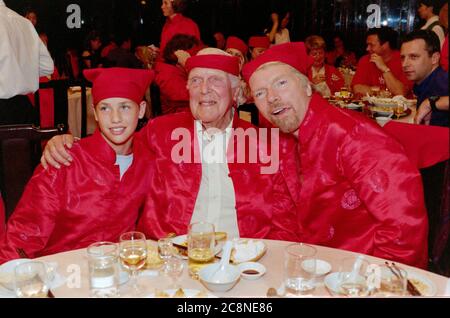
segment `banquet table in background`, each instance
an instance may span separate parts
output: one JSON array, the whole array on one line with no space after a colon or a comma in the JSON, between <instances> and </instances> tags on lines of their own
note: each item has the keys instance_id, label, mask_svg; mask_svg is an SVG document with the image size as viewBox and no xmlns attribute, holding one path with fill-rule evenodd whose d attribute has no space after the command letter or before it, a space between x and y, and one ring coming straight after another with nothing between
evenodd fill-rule
<instances>
[{"instance_id":1,"label":"banquet table in background","mask_svg":"<svg viewBox=\"0 0 450 318\"><path fill-rule=\"evenodd\" d=\"M71 88L68 91L68 126L70 132L76 137L81 137L81 132L82 120L81 115L82 99L81 101L82 96L81 91L77 89ZM87 135L92 134L95 130L97 126L94 115L92 104L92 99L91 88L86 88L86 109L87 119L86 131Z\"/></svg>"},{"instance_id":2,"label":"banquet table in background","mask_svg":"<svg viewBox=\"0 0 450 318\"><path fill-rule=\"evenodd\" d=\"M267 290L271 287L279 288L283 282L284 248L291 242L268 240L263 240L267 246L267 253L258 261L268 269L263 276L256 280L248 280L241 278L235 286L229 292L213 292L206 290L200 281L191 279L188 275L187 264L186 260L185 268L179 282L183 289L190 289L201 290L218 297L266 297ZM88 268L86 249L82 249L41 257L40 260L58 263L58 273L67 278L66 283L52 290L56 297L89 297ZM139 277L139 282L144 291L144 295L151 295L157 289L161 290L169 287L171 281L167 277L154 271L143 271ZM398 263L399 266L432 282L436 288L435 296L450 296L450 291L447 286L449 278L423 270ZM338 271L339 261L345 257L358 255L352 252L320 246L315 246L317 250L316 257L330 263L332 267L331 272ZM323 277L317 278L317 286L311 296L318 297L331 297L330 291L324 286ZM365 256L372 263L382 265L386 261L377 257ZM78 272L80 275L79 286L74 287ZM149 241L148 243L156 246L157 242ZM122 297L130 296L122 293Z\"/></svg>"}]
</instances>

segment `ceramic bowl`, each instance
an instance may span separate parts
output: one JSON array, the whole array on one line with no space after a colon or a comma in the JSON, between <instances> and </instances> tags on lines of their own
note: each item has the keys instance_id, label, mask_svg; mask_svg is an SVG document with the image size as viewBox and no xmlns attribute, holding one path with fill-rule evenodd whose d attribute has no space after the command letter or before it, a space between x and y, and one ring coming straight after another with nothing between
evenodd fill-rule
<instances>
[{"instance_id":1,"label":"ceramic bowl","mask_svg":"<svg viewBox=\"0 0 450 318\"><path fill-rule=\"evenodd\" d=\"M214 275L217 271L220 266L219 262L207 266L203 268L199 271L199 279L207 289L217 292L224 292L229 290L233 288L238 281L240 277L241 272L236 266L232 265L226 265L224 273L218 275ZM211 279L211 276L220 276L220 279Z\"/></svg>"},{"instance_id":2,"label":"ceramic bowl","mask_svg":"<svg viewBox=\"0 0 450 318\"><path fill-rule=\"evenodd\" d=\"M238 267L241 273L241 276L245 279L250 280L254 280L258 279L265 274L266 270L265 266L259 263L255 262L246 262L239 264Z\"/></svg>"}]
</instances>

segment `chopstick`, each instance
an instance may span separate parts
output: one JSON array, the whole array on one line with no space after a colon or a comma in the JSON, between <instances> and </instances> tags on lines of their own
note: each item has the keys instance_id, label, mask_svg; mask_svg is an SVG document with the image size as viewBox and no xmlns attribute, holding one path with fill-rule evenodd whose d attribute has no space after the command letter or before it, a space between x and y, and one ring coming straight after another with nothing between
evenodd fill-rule
<instances>
[{"instance_id":1,"label":"chopstick","mask_svg":"<svg viewBox=\"0 0 450 318\"><path fill-rule=\"evenodd\" d=\"M16 248L16 252L18 253L21 258L29 258L27 254L24 250L25 249L20 248ZM51 289L48 289L47 296L47 298L55 298L55 296L52 292Z\"/></svg>"},{"instance_id":2,"label":"chopstick","mask_svg":"<svg viewBox=\"0 0 450 318\"><path fill-rule=\"evenodd\" d=\"M413 296L422 296L422 295L418 289L414 286L408 278L407 281L407 289L409 293ZM401 279L402 276L400 271L399 269L394 262L390 262L392 263L390 264L386 261L385 263L394 275Z\"/></svg>"}]
</instances>

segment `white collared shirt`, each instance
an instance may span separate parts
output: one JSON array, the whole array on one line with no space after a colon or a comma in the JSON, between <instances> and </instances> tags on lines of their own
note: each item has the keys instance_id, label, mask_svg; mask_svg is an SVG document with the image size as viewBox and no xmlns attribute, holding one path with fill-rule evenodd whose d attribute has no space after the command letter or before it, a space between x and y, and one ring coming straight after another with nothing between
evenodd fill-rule
<instances>
[{"instance_id":1,"label":"white collared shirt","mask_svg":"<svg viewBox=\"0 0 450 318\"><path fill-rule=\"evenodd\" d=\"M195 129L199 146L202 163L202 174L200 187L191 221L191 223L195 222L204 221L214 224L216 231L220 231L227 232L228 239L239 238L239 232L237 218L235 193L232 180L230 176L226 156L227 145L231 136L233 119L224 131L218 131L211 134L205 131L200 121L195 120Z\"/></svg>"},{"instance_id":2,"label":"white collared shirt","mask_svg":"<svg viewBox=\"0 0 450 318\"><path fill-rule=\"evenodd\" d=\"M39 86L39 77L52 74L54 69L54 64L47 49L39 37L34 27L29 20L23 17L6 7L4 1L0 0L0 99L7 99L19 95L23 95L37 90Z\"/></svg>"},{"instance_id":3,"label":"white collared shirt","mask_svg":"<svg viewBox=\"0 0 450 318\"><path fill-rule=\"evenodd\" d=\"M432 28L433 33L434 32L435 32L439 39L441 48L441 50L445 39L445 34L442 27L437 25ZM425 25L420 28L423 30L424 30L428 28L431 24L437 21L439 21L439 17L438 16L434 16L427 20Z\"/></svg>"}]
</instances>

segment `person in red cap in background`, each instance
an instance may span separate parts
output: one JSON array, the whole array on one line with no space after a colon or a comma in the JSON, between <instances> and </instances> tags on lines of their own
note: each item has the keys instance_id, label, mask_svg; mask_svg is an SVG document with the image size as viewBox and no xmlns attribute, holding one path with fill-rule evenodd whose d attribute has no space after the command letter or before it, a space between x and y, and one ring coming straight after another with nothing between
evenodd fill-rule
<instances>
[{"instance_id":1,"label":"person in red cap in background","mask_svg":"<svg viewBox=\"0 0 450 318\"><path fill-rule=\"evenodd\" d=\"M284 159L284 154L294 149L295 141L280 138L280 153L269 144L273 141L270 135L264 141L258 128L240 119L235 108L239 88L239 64L238 59L223 51L215 48L206 48L187 60L188 84L191 113L183 112L156 117L152 120L137 134L136 139L142 139L155 156L156 176L148 188L149 196L144 212L138 223L138 229L153 239L164 237L171 233L186 234L190 223L200 221L206 221L214 224L216 231L226 232L229 239L238 237L279 239L297 241L297 223L295 217L295 206L279 169L261 174L262 168L278 163L277 154L280 161ZM55 165L55 160L63 159L61 163L70 164L61 136L54 136L46 147L42 160L44 164ZM271 160L263 162L258 155L256 162L249 162L249 153L260 154L267 151L267 147L271 147ZM238 133L247 133L246 140L252 140L242 146L236 139ZM66 137L66 144L72 144L73 139ZM245 152L244 163L238 158Z\"/></svg>"},{"instance_id":2,"label":"person in red cap in background","mask_svg":"<svg viewBox=\"0 0 450 318\"><path fill-rule=\"evenodd\" d=\"M309 56L313 58L314 61L308 72L308 77L312 84L314 89L324 97L335 96L333 95L346 85L341 73L333 66L325 64L325 53L326 45L324 40L321 36L313 35L305 38L305 45Z\"/></svg>"},{"instance_id":3,"label":"person in red cap in background","mask_svg":"<svg viewBox=\"0 0 450 318\"><path fill-rule=\"evenodd\" d=\"M239 69L241 72L243 65L247 62L247 58L248 48L244 41L237 37L233 36L229 36L227 39L226 45L226 49L225 51L233 56L235 56L239 58Z\"/></svg>"},{"instance_id":4,"label":"person in red cap in background","mask_svg":"<svg viewBox=\"0 0 450 318\"><path fill-rule=\"evenodd\" d=\"M152 171L150 154L143 145L133 138L139 119L144 116L146 104L142 98L153 77L153 71L116 68L84 70L84 76L94 84L92 90L95 116L99 127L92 136L83 139L69 150L72 160L72 166L66 169L60 169L37 167L18 205L8 221L5 235L0 242L0 263L19 257L15 249L21 248L31 258L84 247L99 241L118 241L120 234L134 229L149 186Z\"/></svg>"},{"instance_id":5,"label":"person in red cap in background","mask_svg":"<svg viewBox=\"0 0 450 318\"><path fill-rule=\"evenodd\" d=\"M423 191L420 173L406 156L401 145L389 136L375 123L361 114L334 107L312 90L311 85L306 75L312 62L306 52L304 43L288 43L272 47L259 57L245 65L243 72L245 79L249 82L256 105L262 114L283 132L291 134L298 139L298 149L294 154L300 162L301 187L289 187L298 208L299 238L304 242L348 250L393 260L423 268L427 267L427 247L428 219L424 204ZM289 171L288 160L281 163L283 171Z\"/></svg>"},{"instance_id":6,"label":"person in red cap in background","mask_svg":"<svg viewBox=\"0 0 450 318\"><path fill-rule=\"evenodd\" d=\"M268 36L251 36L248 42L248 45L250 49L251 60L255 59L257 57L270 47L270 41Z\"/></svg>"},{"instance_id":7,"label":"person in red cap in background","mask_svg":"<svg viewBox=\"0 0 450 318\"><path fill-rule=\"evenodd\" d=\"M195 37L200 41L200 32L198 27L196 23L191 19L186 17L182 14L187 7L186 0L162 0L161 8L163 15L167 18L162 30L161 37L160 48L160 52L164 52L165 47L168 42L177 34L182 34L191 35Z\"/></svg>"},{"instance_id":8,"label":"person in red cap in background","mask_svg":"<svg viewBox=\"0 0 450 318\"><path fill-rule=\"evenodd\" d=\"M226 44L226 52L233 56L237 57L239 60L239 75L242 70L243 65L247 62L247 58L248 48L244 41L237 37L233 36L228 36ZM237 107L243 104L247 103L251 101L251 97L250 90L245 82L246 81L240 81L241 91L240 89L240 94L237 99Z\"/></svg>"}]
</instances>

